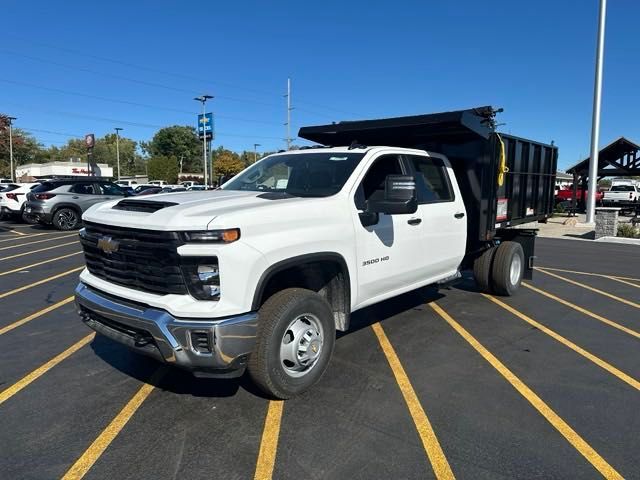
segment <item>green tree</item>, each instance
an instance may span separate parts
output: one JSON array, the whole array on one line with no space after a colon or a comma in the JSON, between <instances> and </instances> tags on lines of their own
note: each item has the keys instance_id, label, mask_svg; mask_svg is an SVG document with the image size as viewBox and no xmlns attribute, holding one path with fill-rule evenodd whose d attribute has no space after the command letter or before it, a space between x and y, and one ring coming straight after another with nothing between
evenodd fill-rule
<instances>
[{"instance_id":1,"label":"green tree","mask_svg":"<svg viewBox=\"0 0 640 480\"><path fill-rule=\"evenodd\" d=\"M33 136L21 129L17 128L12 128L12 137L14 168L19 165L30 163L42 163L46 158L46 151L43 146ZM10 177L10 152L9 131L8 126L9 122L6 117L0 115L0 176L5 177Z\"/></svg>"},{"instance_id":2,"label":"green tree","mask_svg":"<svg viewBox=\"0 0 640 480\"><path fill-rule=\"evenodd\" d=\"M150 142L142 142L142 148L150 157L165 156L172 156L179 160L182 159L182 172L198 173L202 171L202 143L199 139L194 127L186 126L170 126L158 130Z\"/></svg>"},{"instance_id":3,"label":"green tree","mask_svg":"<svg viewBox=\"0 0 640 480\"><path fill-rule=\"evenodd\" d=\"M175 156L153 156L147 162L148 174L150 180L163 180L171 184L176 184L178 179L179 169L178 162Z\"/></svg>"}]
</instances>

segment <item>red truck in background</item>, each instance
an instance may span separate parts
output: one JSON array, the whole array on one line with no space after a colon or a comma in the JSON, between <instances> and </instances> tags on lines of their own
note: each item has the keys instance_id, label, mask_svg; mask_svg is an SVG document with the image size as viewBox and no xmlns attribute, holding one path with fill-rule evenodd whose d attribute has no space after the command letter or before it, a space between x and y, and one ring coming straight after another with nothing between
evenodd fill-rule
<instances>
[{"instance_id":1,"label":"red truck in background","mask_svg":"<svg viewBox=\"0 0 640 480\"><path fill-rule=\"evenodd\" d=\"M556 190L555 199L556 204L563 202L571 202L573 195L573 186L567 186L567 187L558 189ZM578 202L585 202L587 197L586 196L588 191L578 188L576 192L576 197ZM604 195L603 191L598 190L596 193L596 204L599 205L602 203Z\"/></svg>"}]
</instances>

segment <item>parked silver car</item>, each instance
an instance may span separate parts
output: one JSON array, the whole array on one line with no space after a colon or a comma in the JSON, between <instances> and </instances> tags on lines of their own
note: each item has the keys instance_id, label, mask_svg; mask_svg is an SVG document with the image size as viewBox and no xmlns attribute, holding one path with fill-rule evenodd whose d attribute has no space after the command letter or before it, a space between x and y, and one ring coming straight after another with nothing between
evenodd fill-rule
<instances>
[{"instance_id":1,"label":"parked silver car","mask_svg":"<svg viewBox=\"0 0 640 480\"><path fill-rule=\"evenodd\" d=\"M27 194L27 202L24 209L24 215L34 219L43 224L50 224L60 230L71 230L77 228L81 225L82 213L94 204L105 201L127 196L124 190L114 183L103 180L78 179L66 180L49 180L36 187Z\"/></svg>"}]
</instances>

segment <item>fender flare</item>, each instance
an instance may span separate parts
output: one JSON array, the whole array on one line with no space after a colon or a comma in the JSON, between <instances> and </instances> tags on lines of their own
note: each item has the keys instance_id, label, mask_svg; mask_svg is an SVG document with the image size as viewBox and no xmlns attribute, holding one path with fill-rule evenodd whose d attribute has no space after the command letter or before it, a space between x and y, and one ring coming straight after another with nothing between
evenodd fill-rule
<instances>
[{"instance_id":1,"label":"fender flare","mask_svg":"<svg viewBox=\"0 0 640 480\"><path fill-rule=\"evenodd\" d=\"M266 286L273 276L289 268L317 262L330 261L338 264L344 277L345 301L345 307L350 310L351 293L350 274L347 264L344 258L341 254L334 252L319 252L317 253L305 254L288 258L280 261L267 268L262 274L255 289L252 304L252 310L257 311L260 307L260 303Z\"/></svg>"}]
</instances>

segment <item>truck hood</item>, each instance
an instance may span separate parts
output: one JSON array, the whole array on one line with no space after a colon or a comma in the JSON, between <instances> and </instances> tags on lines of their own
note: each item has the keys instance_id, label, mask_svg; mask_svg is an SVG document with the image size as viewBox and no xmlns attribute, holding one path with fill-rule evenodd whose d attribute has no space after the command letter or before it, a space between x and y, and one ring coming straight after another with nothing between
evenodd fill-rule
<instances>
[{"instance_id":1,"label":"truck hood","mask_svg":"<svg viewBox=\"0 0 640 480\"><path fill-rule=\"evenodd\" d=\"M83 219L90 222L140 229L181 231L182 230L206 230L214 219L222 215L241 213L257 209L268 209L279 206L317 200L308 198L292 197L270 194L264 192L215 190L164 194L136 197L104 202L93 206L84 213Z\"/></svg>"}]
</instances>

